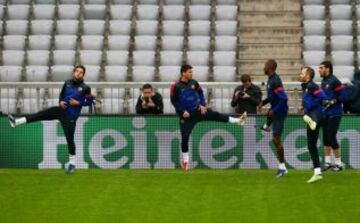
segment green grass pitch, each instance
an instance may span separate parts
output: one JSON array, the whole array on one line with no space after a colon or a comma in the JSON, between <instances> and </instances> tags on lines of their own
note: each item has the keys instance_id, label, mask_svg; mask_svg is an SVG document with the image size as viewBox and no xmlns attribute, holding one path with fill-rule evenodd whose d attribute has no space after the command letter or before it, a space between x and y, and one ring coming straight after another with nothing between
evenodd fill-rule
<instances>
[{"instance_id":1,"label":"green grass pitch","mask_svg":"<svg viewBox=\"0 0 360 223\"><path fill-rule=\"evenodd\" d=\"M287 176L281 179L274 179L272 170L192 170L185 174L180 170L78 170L74 175L66 175L62 170L40 170L0 169L0 222L106 222L242 222L290 222L315 223L328 222L360 222L360 170L348 170L338 173L325 173L323 181L310 185L305 182L313 172L309 170L291 170Z\"/></svg>"}]
</instances>

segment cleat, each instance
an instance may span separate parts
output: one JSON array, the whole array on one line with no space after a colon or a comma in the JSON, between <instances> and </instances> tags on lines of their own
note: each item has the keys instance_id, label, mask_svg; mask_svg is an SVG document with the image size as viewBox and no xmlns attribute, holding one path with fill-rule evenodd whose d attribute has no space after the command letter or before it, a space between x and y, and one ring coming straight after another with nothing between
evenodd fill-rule
<instances>
[{"instance_id":1,"label":"cleat","mask_svg":"<svg viewBox=\"0 0 360 223\"><path fill-rule=\"evenodd\" d=\"M332 169L333 172L339 172L343 170L344 169L343 165L339 165L335 164L336 165L333 165L331 169Z\"/></svg>"},{"instance_id":2,"label":"cleat","mask_svg":"<svg viewBox=\"0 0 360 223\"><path fill-rule=\"evenodd\" d=\"M71 164L69 164L66 170L66 173L70 174L74 172L75 170L75 165Z\"/></svg>"},{"instance_id":3,"label":"cleat","mask_svg":"<svg viewBox=\"0 0 360 223\"><path fill-rule=\"evenodd\" d=\"M276 178L280 178L284 176L288 173L288 170L286 169L279 169L276 175L275 176Z\"/></svg>"},{"instance_id":4,"label":"cleat","mask_svg":"<svg viewBox=\"0 0 360 223\"><path fill-rule=\"evenodd\" d=\"M262 125L257 125L253 126L258 130L261 130L266 132L270 132L271 131L270 127L266 127L266 128Z\"/></svg>"},{"instance_id":5,"label":"cleat","mask_svg":"<svg viewBox=\"0 0 360 223\"><path fill-rule=\"evenodd\" d=\"M10 126L13 128L17 127L16 126L16 120L13 116L12 114L8 114L8 118Z\"/></svg>"},{"instance_id":6,"label":"cleat","mask_svg":"<svg viewBox=\"0 0 360 223\"><path fill-rule=\"evenodd\" d=\"M303 118L304 122L309 125L309 126L311 130L315 130L317 126L317 123L311 119L311 117L307 115L304 115Z\"/></svg>"},{"instance_id":7,"label":"cleat","mask_svg":"<svg viewBox=\"0 0 360 223\"><path fill-rule=\"evenodd\" d=\"M188 170L188 162L184 161L182 163L182 167L185 172Z\"/></svg>"},{"instance_id":8,"label":"cleat","mask_svg":"<svg viewBox=\"0 0 360 223\"><path fill-rule=\"evenodd\" d=\"M328 170L332 169L332 164L330 163L325 163L322 169L322 172L328 171Z\"/></svg>"},{"instance_id":9,"label":"cleat","mask_svg":"<svg viewBox=\"0 0 360 223\"><path fill-rule=\"evenodd\" d=\"M317 181L324 179L323 178L321 174L317 175L313 175L307 182L308 183L313 183Z\"/></svg>"},{"instance_id":10,"label":"cleat","mask_svg":"<svg viewBox=\"0 0 360 223\"><path fill-rule=\"evenodd\" d=\"M239 118L239 125L243 126L245 124L247 116L247 112L244 112Z\"/></svg>"}]
</instances>

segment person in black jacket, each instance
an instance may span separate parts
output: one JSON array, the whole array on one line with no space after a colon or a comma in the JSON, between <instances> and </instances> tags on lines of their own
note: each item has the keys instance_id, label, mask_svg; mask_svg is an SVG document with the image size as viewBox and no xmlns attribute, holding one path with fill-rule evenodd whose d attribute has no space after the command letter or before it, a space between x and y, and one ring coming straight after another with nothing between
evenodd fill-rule
<instances>
[{"instance_id":1,"label":"person in black jacket","mask_svg":"<svg viewBox=\"0 0 360 223\"><path fill-rule=\"evenodd\" d=\"M236 107L235 109L236 113L241 114L245 112L249 114L256 114L257 112L257 107L260 103L262 98L262 93L260 88L252 83L251 81L251 77L248 75L242 75L241 78L242 85L238 86L234 91L233 97L232 98L231 105L232 107Z\"/></svg>"},{"instance_id":2,"label":"person in black jacket","mask_svg":"<svg viewBox=\"0 0 360 223\"><path fill-rule=\"evenodd\" d=\"M139 114L163 114L163 101L162 97L159 93L155 92L154 94L152 86L149 84L144 84L142 88L142 93L139 97L137 101L136 108L136 113Z\"/></svg>"}]
</instances>

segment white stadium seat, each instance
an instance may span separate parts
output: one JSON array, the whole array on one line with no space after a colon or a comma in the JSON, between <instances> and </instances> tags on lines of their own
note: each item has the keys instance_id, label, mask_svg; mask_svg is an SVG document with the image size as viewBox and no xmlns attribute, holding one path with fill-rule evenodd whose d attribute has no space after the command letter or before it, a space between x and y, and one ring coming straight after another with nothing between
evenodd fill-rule
<instances>
[{"instance_id":1,"label":"white stadium seat","mask_svg":"<svg viewBox=\"0 0 360 223\"><path fill-rule=\"evenodd\" d=\"M215 39L215 50L220 51L236 51L237 49L237 37L235 36L216 36Z\"/></svg>"},{"instance_id":2,"label":"white stadium seat","mask_svg":"<svg viewBox=\"0 0 360 223\"><path fill-rule=\"evenodd\" d=\"M72 50L54 50L53 53L53 61L55 65L73 65L75 64L76 56L76 51Z\"/></svg>"},{"instance_id":3,"label":"white stadium seat","mask_svg":"<svg viewBox=\"0 0 360 223\"><path fill-rule=\"evenodd\" d=\"M79 28L79 21L75 20L58 20L57 23L57 34L66 35L77 35Z\"/></svg>"},{"instance_id":4,"label":"white stadium seat","mask_svg":"<svg viewBox=\"0 0 360 223\"><path fill-rule=\"evenodd\" d=\"M87 4L89 5L84 5L84 15L85 19L93 19L98 20L96 19L103 20L105 17L106 5L100 4Z\"/></svg>"},{"instance_id":5,"label":"white stadium seat","mask_svg":"<svg viewBox=\"0 0 360 223\"><path fill-rule=\"evenodd\" d=\"M20 66L0 66L0 81L3 82L17 82L21 81L22 69L22 67Z\"/></svg>"},{"instance_id":6,"label":"white stadium seat","mask_svg":"<svg viewBox=\"0 0 360 223\"><path fill-rule=\"evenodd\" d=\"M103 42L104 38L102 35L83 35L81 38L81 48L84 50L102 50L103 46Z\"/></svg>"},{"instance_id":7,"label":"white stadium seat","mask_svg":"<svg viewBox=\"0 0 360 223\"><path fill-rule=\"evenodd\" d=\"M155 36L143 35L141 36L135 36L135 50L155 50L157 45L157 37Z\"/></svg>"},{"instance_id":8,"label":"white stadium seat","mask_svg":"<svg viewBox=\"0 0 360 223\"><path fill-rule=\"evenodd\" d=\"M133 2L133 0L113 0L112 3L115 4L132 4Z\"/></svg>"},{"instance_id":9,"label":"white stadium seat","mask_svg":"<svg viewBox=\"0 0 360 223\"><path fill-rule=\"evenodd\" d=\"M51 35L53 31L53 20L32 20L31 23L31 33L34 35Z\"/></svg>"},{"instance_id":10,"label":"white stadium seat","mask_svg":"<svg viewBox=\"0 0 360 223\"><path fill-rule=\"evenodd\" d=\"M205 51L188 51L187 54L187 63L194 65L202 65L206 66L208 65L209 57L209 52Z\"/></svg>"},{"instance_id":11,"label":"white stadium seat","mask_svg":"<svg viewBox=\"0 0 360 223\"><path fill-rule=\"evenodd\" d=\"M81 50L80 53L80 62L81 64L94 65L99 66L101 64L102 56L102 51L94 50Z\"/></svg>"},{"instance_id":12,"label":"white stadium seat","mask_svg":"<svg viewBox=\"0 0 360 223\"><path fill-rule=\"evenodd\" d=\"M326 22L323 20L305 20L304 22L303 20L304 30L304 34L307 35L325 35L325 26Z\"/></svg>"},{"instance_id":13,"label":"white stadium seat","mask_svg":"<svg viewBox=\"0 0 360 223\"><path fill-rule=\"evenodd\" d=\"M238 12L238 7L233 5L217 5L216 8L216 19L219 20L237 20Z\"/></svg>"},{"instance_id":14,"label":"white stadium seat","mask_svg":"<svg viewBox=\"0 0 360 223\"><path fill-rule=\"evenodd\" d=\"M212 99L211 102L211 107L212 109L217 111L223 113L229 114L234 113L234 109L231 106L231 99L226 99L222 98L224 99Z\"/></svg>"},{"instance_id":15,"label":"white stadium seat","mask_svg":"<svg viewBox=\"0 0 360 223\"><path fill-rule=\"evenodd\" d=\"M304 50L309 51L313 50L320 51L324 51L326 46L326 38L325 36L315 35L310 35L308 36L304 36Z\"/></svg>"},{"instance_id":16,"label":"white stadium seat","mask_svg":"<svg viewBox=\"0 0 360 223\"><path fill-rule=\"evenodd\" d=\"M31 0L12 0L8 1L10 6L10 4L16 5L14 4L26 5L30 5L31 4ZM4 5L4 2L3 3Z\"/></svg>"},{"instance_id":17,"label":"white stadium seat","mask_svg":"<svg viewBox=\"0 0 360 223\"><path fill-rule=\"evenodd\" d=\"M127 50L129 49L130 41L130 36L126 35L109 35L108 38L108 44L109 50Z\"/></svg>"},{"instance_id":18,"label":"white stadium seat","mask_svg":"<svg viewBox=\"0 0 360 223\"><path fill-rule=\"evenodd\" d=\"M134 66L133 69L132 77L133 81L138 82L150 82L154 80L155 76L155 68L152 66Z\"/></svg>"},{"instance_id":19,"label":"white stadium seat","mask_svg":"<svg viewBox=\"0 0 360 223\"><path fill-rule=\"evenodd\" d=\"M159 4L159 0L138 0L138 4L145 4L152 5L150 4L154 5Z\"/></svg>"},{"instance_id":20,"label":"white stadium seat","mask_svg":"<svg viewBox=\"0 0 360 223\"><path fill-rule=\"evenodd\" d=\"M159 11L159 7L156 5L138 5L137 8L137 19L140 20L156 20L158 19Z\"/></svg>"},{"instance_id":21,"label":"white stadium seat","mask_svg":"<svg viewBox=\"0 0 360 223\"><path fill-rule=\"evenodd\" d=\"M105 21L103 20L84 20L83 25L84 36L85 35L103 35L105 30Z\"/></svg>"},{"instance_id":22,"label":"white stadium seat","mask_svg":"<svg viewBox=\"0 0 360 223\"><path fill-rule=\"evenodd\" d=\"M213 98L217 99L221 99L225 98L229 99L232 98L233 94L233 89L229 88L215 88L212 90L212 94Z\"/></svg>"},{"instance_id":23,"label":"white stadium seat","mask_svg":"<svg viewBox=\"0 0 360 223\"><path fill-rule=\"evenodd\" d=\"M210 46L210 37L208 36L190 36L188 39L188 44L189 50L194 51L208 51Z\"/></svg>"},{"instance_id":24,"label":"white stadium seat","mask_svg":"<svg viewBox=\"0 0 360 223\"><path fill-rule=\"evenodd\" d=\"M303 8L303 12L304 20L323 20L325 17L325 6L323 5L304 5Z\"/></svg>"},{"instance_id":25,"label":"white stadium seat","mask_svg":"<svg viewBox=\"0 0 360 223\"><path fill-rule=\"evenodd\" d=\"M162 36L162 43L161 41L162 50L180 51L183 50L184 37L182 36Z\"/></svg>"},{"instance_id":26,"label":"white stadium seat","mask_svg":"<svg viewBox=\"0 0 360 223\"><path fill-rule=\"evenodd\" d=\"M104 99L105 98L109 98L120 99L124 98L125 94L125 89L123 88L105 88L103 92Z\"/></svg>"},{"instance_id":27,"label":"white stadium seat","mask_svg":"<svg viewBox=\"0 0 360 223\"><path fill-rule=\"evenodd\" d=\"M106 60L108 65L120 65L125 66L128 64L129 58L129 52L127 51L121 51L115 50L117 51L107 51L106 56Z\"/></svg>"},{"instance_id":28,"label":"white stadium seat","mask_svg":"<svg viewBox=\"0 0 360 223\"><path fill-rule=\"evenodd\" d=\"M168 20L167 21L163 21L162 27L164 36L165 35L170 35L183 36L184 34L184 21Z\"/></svg>"},{"instance_id":29,"label":"white stadium seat","mask_svg":"<svg viewBox=\"0 0 360 223\"><path fill-rule=\"evenodd\" d=\"M214 65L217 66L235 66L236 64L236 53L231 51L214 51Z\"/></svg>"},{"instance_id":30,"label":"white stadium seat","mask_svg":"<svg viewBox=\"0 0 360 223\"><path fill-rule=\"evenodd\" d=\"M102 109L102 113L105 114L119 114L123 113L124 109L124 101L123 99L111 98L105 98L104 100L103 98L101 105Z\"/></svg>"},{"instance_id":31,"label":"white stadium seat","mask_svg":"<svg viewBox=\"0 0 360 223\"><path fill-rule=\"evenodd\" d=\"M33 10L34 18L37 19L46 19L50 20L54 18L55 12L55 5L53 5L47 4L49 5L43 4L38 4L40 5L35 5L33 6Z\"/></svg>"},{"instance_id":32,"label":"white stadium seat","mask_svg":"<svg viewBox=\"0 0 360 223\"><path fill-rule=\"evenodd\" d=\"M198 81L203 82L204 82L208 81L209 71L209 67L207 66L200 66L196 65L194 66L193 67L193 78ZM180 73L179 70L178 73Z\"/></svg>"},{"instance_id":33,"label":"white stadium seat","mask_svg":"<svg viewBox=\"0 0 360 223\"><path fill-rule=\"evenodd\" d=\"M5 50L3 51L2 52L2 59L3 65L7 66L8 65L13 66L11 65L18 66L22 66L24 62L25 57L25 53L24 51L16 50Z\"/></svg>"},{"instance_id":34,"label":"white stadium seat","mask_svg":"<svg viewBox=\"0 0 360 223\"><path fill-rule=\"evenodd\" d=\"M163 18L166 20L183 20L184 18L185 11L185 7L182 5L166 5L164 6L163 7Z\"/></svg>"},{"instance_id":35,"label":"white stadium seat","mask_svg":"<svg viewBox=\"0 0 360 223\"><path fill-rule=\"evenodd\" d=\"M54 81L64 81L70 78L71 78L73 70L74 67L69 65L56 65L51 67L51 76L52 76L51 80Z\"/></svg>"},{"instance_id":36,"label":"white stadium seat","mask_svg":"<svg viewBox=\"0 0 360 223\"><path fill-rule=\"evenodd\" d=\"M43 82L47 81L47 77L49 72L49 67L47 66L26 66L26 80L30 82Z\"/></svg>"},{"instance_id":37,"label":"white stadium seat","mask_svg":"<svg viewBox=\"0 0 360 223\"><path fill-rule=\"evenodd\" d=\"M7 99L15 99L17 96L17 89L13 88L4 88L0 89L0 98L2 98L6 100Z\"/></svg>"},{"instance_id":38,"label":"white stadium seat","mask_svg":"<svg viewBox=\"0 0 360 223\"><path fill-rule=\"evenodd\" d=\"M109 23L110 34L113 35L130 35L131 27L131 21L125 20L111 20Z\"/></svg>"},{"instance_id":39,"label":"white stadium seat","mask_svg":"<svg viewBox=\"0 0 360 223\"><path fill-rule=\"evenodd\" d=\"M127 66L105 66L105 80L109 82L124 82L127 80L127 76L128 68Z\"/></svg>"},{"instance_id":40,"label":"white stadium seat","mask_svg":"<svg viewBox=\"0 0 360 223\"><path fill-rule=\"evenodd\" d=\"M54 39L55 39L55 49L62 50L75 50L76 48L77 40L77 36L75 35L56 35Z\"/></svg>"},{"instance_id":41,"label":"white stadium seat","mask_svg":"<svg viewBox=\"0 0 360 223\"><path fill-rule=\"evenodd\" d=\"M159 73L160 81L166 82L170 82L175 80L179 78L180 74L180 66L160 66L159 69Z\"/></svg>"},{"instance_id":42,"label":"white stadium seat","mask_svg":"<svg viewBox=\"0 0 360 223\"><path fill-rule=\"evenodd\" d=\"M191 0L191 4L198 5L211 5L211 0Z\"/></svg>"},{"instance_id":43,"label":"white stadium seat","mask_svg":"<svg viewBox=\"0 0 360 223\"><path fill-rule=\"evenodd\" d=\"M43 88L38 89L34 88L24 88L23 90L23 94L24 98L32 98L36 99L38 96L42 99L45 95L45 89Z\"/></svg>"},{"instance_id":44,"label":"white stadium seat","mask_svg":"<svg viewBox=\"0 0 360 223\"><path fill-rule=\"evenodd\" d=\"M16 108L17 102L16 104L16 99L4 98L0 98L0 110L4 113L16 113Z\"/></svg>"},{"instance_id":45,"label":"white stadium seat","mask_svg":"<svg viewBox=\"0 0 360 223\"><path fill-rule=\"evenodd\" d=\"M330 0L330 3L334 5L337 4L351 4L351 0Z\"/></svg>"},{"instance_id":46,"label":"white stadium seat","mask_svg":"<svg viewBox=\"0 0 360 223\"><path fill-rule=\"evenodd\" d=\"M349 51L353 50L353 36L347 35L337 35L335 36L331 36L331 49L332 51L341 50Z\"/></svg>"},{"instance_id":47,"label":"white stadium seat","mask_svg":"<svg viewBox=\"0 0 360 223\"><path fill-rule=\"evenodd\" d=\"M27 51L27 64L30 65L38 65L47 66L49 62L50 58L50 52L47 50L31 50Z\"/></svg>"},{"instance_id":48,"label":"white stadium seat","mask_svg":"<svg viewBox=\"0 0 360 223\"><path fill-rule=\"evenodd\" d=\"M37 100L36 98L24 98L22 102L23 102L22 113L28 114L33 113L40 111L43 107L44 99Z\"/></svg>"},{"instance_id":49,"label":"white stadium seat","mask_svg":"<svg viewBox=\"0 0 360 223\"><path fill-rule=\"evenodd\" d=\"M334 66L333 69L333 73L340 79L348 79L353 80L354 78L354 73L355 71L354 66Z\"/></svg>"},{"instance_id":50,"label":"white stadium seat","mask_svg":"<svg viewBox=\"0 0 360 223\"><path fill-rule=\"evenodd\" d=\"M103 5L107 3L107 0L85 0L85 3L88 4L103 4Z\"/></svg>"},{"instance_id":51,"label":"white stadium seat","mask_svg":"<svg viewBox=\"0 0 360 223\"><path fill-rule=\"evenodd\" d=\"M350 20L352 16L352 6L350 5L346 5L340 4L342 5L330 5L330 16L332 20Z\"/></svg>"},{"instance_id":52,"label":"white stadium seat","mask_svg":"<svg viewBox=\"0 0 360 223\"><path fill-rule=\"evenodd\" d=\"M216 21L215 24L216 35L231 35L233 36L237 34L237 22L235 21Z\"/></svg>"},{"instance_id":53,"label":"white stadium seat","mask_svg":"<svg viewBox=\"0 0 360 223\"><path fill-rule=\"evenodd\" d=\"M158 21L152 20L137 20L136 25L136 31L137 35L156 35L158 30Z\"/></svg>"},{"instance_id":54,"label":"white stadium seat","mask_svg":"<svg viewBox=\"0 0 360 223\"><path fill-rule=\"evenodd\" d=\"M116 20L131 20L132 16L132 5L111 5L110 7L110 11L111 19Z\"/></svg>"},{"instance_id":55,"label":"white stadium seat","mask_svg":"<svg viewBox=\"0 0 360 223\"><path fill-rule=\"evenodd\" d=\"M352 35L352 21L350 20L335 20L330 22L331 30L331 35Z\"/></svg>"},{"instance_id":56,"label":"white stadium seat","mask_svg":"<svg viewBox=\"0 0 360 223\"><path fill-rule=\"evenodd\" d=\"M210 33L210 22L208 21L202 21L198 20L200 21L190 21L189 24L189 29L190 35L203 35L208 36Z\"/></svg>"},{"instance_id":57,"label":"white stadium seat","mask_svg":"<svg viewBox=\"0 0 360 223\"><path fill-rule=\"evenodd\" d=\"M324 1L326 0L304 0L304 4L307 5L315 4L316 5L324 5Z\"/></svg>"},{"instance_id":58,"label":"white stadium seat","mask_svg":"<svg viewBox=\"0 0 360 223\"><path fill-rule=\"evenodd\" d=\"M354 63L354 52L352 51L333 51L331 54L331 58L334 65L345 65L352 66Z\"/></svg>"},{"instance_id":59,"label":"white stadium seat","mask_svg":"<svg viewBox=\"0 0 360 223\"><path fill-rule=\"evenodd\" d=\"M28 21L26 20L7 20L6 23L6 31L7 35L26 35L28 31Z\"/></svg>"},{"instance_id":60,"label":"white stadium seat","mask_svg":"<svg viewBox=\"0 0 360 223\"><path fill-rule=\"evenodd\" d=\"M214 81L219 82L234 82L236 78L236 67L234 66L215 66L214 69Z\"/></svg>"},{"instance_id":61,"label":"white stadium seat","mask_svg":"<svg viewBox=\"0 0 360 223\"><path fill-rule=\"evenodd\" d=\"M64 5L58 5L58 15L60 20L76 20L79 18L80 14L80 5L70 4L66 4Z\"/></svg>"},{"instance_id":62,"label":"white stadium seat","mask_svg":"<svg viewBox=\"0 0 360 223\"><path fill-rule=\"evenodd\" d=\"M239 2L236 0L217 0L217 4L220 5L235 5Z\"/></svg>"},{"instance_id":63,"label":"white stadium seat","mask_svg":"<svg viewBox=\"0 0 360 223\"><path fill-rule=\"evenodd\" d=\"M172 66L179 66L182 64L183 60L183 52L181 51L161 51L160 54L160 63L161 65Z\"/></svg>"},{"instance_id":64,"label":"white stadium seat","mask_svg":"<svg viewBox=\"0 0 360 223\"><path fill-rule=\"evenodd\" d=\"M190 5L189 8L189 15L191 20L210 20L211 10L211 6L209 5Z\"/></svg>"},{"instance_id":65,"label":"white stadium seat","mask_svg":"<svg viewBox=\"0 0 360 223\"><path fill-rule=\"evenodd\" d=\"M99 81L100 75L100 68L101 70L100 66L92 65L85 65L86 69L86 81L91 82L95 82Z\"/></svg>"},{"instance_id":66,"label":"white stadium seat","mask_svg":"<svg viewBox=\"0 0 360 223\"><path fill-rule=\"evenodd\" d=\"M7 10L8 19L13 20L27 20L29 16L29 12L30 7L29 5L21 4L15 4L13 5L8 5Z\"/></svg>"},{"instance_id":67,"label":"white stadium seat","mask_svg":"<svg viewBox=\"0 0 360 223\"><path fill-rule=\"evenodd\" d=\"M29 49L32 50L48 50L50 49L51 41L51 36L49 35L32 35L28 37L29 41Z\"/></svg>"},{"instance_id":68,"label":"white stadium seat","mask_svg":"<svg viewBox=\"0 0 360 223\"><path fill-rule=\"evenodd\" d=\"M322 62L325 60L326 52L324 51L304 51L303 53L303 57L304 65L309 66L317 66Z\"/></svg>"},{"instance_id":69,"label":"white stadium seat","mask_svg":"<svg viewBox=\"0 0 360 223\"><path fill-rule=\"evenodd\" d=\"M5 50L24 50L25 46L25 44L26 36L22 35L7 35L3 37L3 46Z\"/></svg>"},{"instance_id":70,"label":"white stadium seat","mask_svg":"<svg viewBox=\"0 0 360 223\"><path fill-rule=\"evenodd\" d=\"M133 61L134 65L140 65L153 66L155 63L155 52L153 51L133 51Z\"/></svg>"},{"instance_id":71,"label":"white stadium seat","mask_svg":"<svg viewBox=\"0 0 360 223\"><path fill-rule=\"evenodd\" d=\"M184 5L184 3L185 5L184 0L164 0L164 4L167 5Z\"/></svg>"}]
</instances>

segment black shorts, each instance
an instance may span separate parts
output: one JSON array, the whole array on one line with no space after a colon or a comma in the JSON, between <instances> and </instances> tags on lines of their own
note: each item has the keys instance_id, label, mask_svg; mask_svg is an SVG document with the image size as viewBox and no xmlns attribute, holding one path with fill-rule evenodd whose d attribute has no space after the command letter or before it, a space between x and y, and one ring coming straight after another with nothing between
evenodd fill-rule
<instances>
[{"instance_id":1,"label":"black shorts","mask_svg":"<svg viewBox=\"0 0 360 223\"><path fill-rule=\"evenodd\" d=\"M282 133L283 133L285 120L286 116L278 117L274 116L272 126L273 135L280 137L281 137Z\"/></svg>"}]
</instances>

